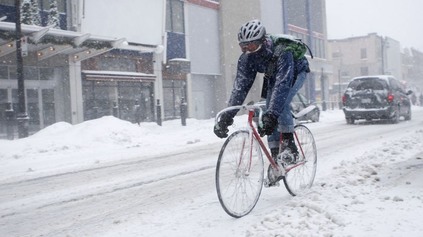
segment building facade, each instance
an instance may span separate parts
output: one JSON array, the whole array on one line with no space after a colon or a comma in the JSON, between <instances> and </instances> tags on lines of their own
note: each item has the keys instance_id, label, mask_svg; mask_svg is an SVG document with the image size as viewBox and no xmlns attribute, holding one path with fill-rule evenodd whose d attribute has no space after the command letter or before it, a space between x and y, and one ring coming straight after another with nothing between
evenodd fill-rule
<instances>
[{"instance_id":1,"label":"building facade","mask_svg":"<svg viewBox=\"0 0 423 237\"><path fill-rule=\"evenodd\" d=\"M96 118L106 115L112 115L134 122L133 112L135 105L139 105L143 110L142 120L147 121L157 121L157 112L154 108L155 99L162 100L161 78L162 72L161 68L163 59L162 54L162 27L153 27L159 29L155 37L137 38L132 35L131 41L118 35L106 36L95 35L96 30L90 31L88 22L84 24L84 20L97 16L88 14L87 10L101 5L97 5L93 2L58 0L60 15L59 26L47 25L49 16L48 9L44 8L46 1L38 1L39 13L41 20L38 24L21 24L23 37L21 41L22 49L25 106L29 121L29 134L56 122L64 121L74 124L90 119ZM14 1L8 1L2 0L0 4L1 15L0 28L0 133L4 133L7 129L6 122L6 110L12 109L16 114L18 110L18 97L16 48L16 21ZM153 2L152 5L162 13L164 8L164 2Z\"/></svg>"},{"instance_id":2,"label":"building facade","mask_svg":"<svg viewBox=\"0 0 423 237\"><path fill-rule=\"evenodd\" d=\"M236 65L240 52L236 36L241 25L250 19L261 19L270 33L281 33L292 34L300 38L310 46L315 57L310 63L312 71L303 90L312 101L316 99L315 90L318 86L317 80L322 72L331 73L326 58L326 26L324 1L262 0L247 1L242 4L228 0L153 0L123 0L117 2L113 0L58 0L60 20L60 26L55 28L47 25L49 11L46 0L38 0L42 22L38 25L22 25L23 33L29 40L27 55L24 59L25 94L30 123L35 131L58 121L65 121L73 124L107 115L114 115L122 119L134 121L134 107L142 108L142 121L181 118L181 105L187 104L189 117L204 119L214 117L217 112L225 106L236 74ZM0 120L4 121L4 111L10 103L16 107L16 49L8 46L14 39L14 1L0 0L0 10L7 17L0 22ZM261 74L249 96L253 101L258 99L262 83Z\"/></svg>"},{"instance_id":3,"label":"building facade","mask_svg":"<svg viewBox=\"0 0 423 237\"><path fill-rule=\"evenodd\" d=\"M407 81L409 88L415 91L414 96L422 98L423 96L423 53L413 48L409 49L405 49L402 55L402 71L403 75L402 78ZM419 104L423 107L423 102Z\"/></svg>"}]
</instances>

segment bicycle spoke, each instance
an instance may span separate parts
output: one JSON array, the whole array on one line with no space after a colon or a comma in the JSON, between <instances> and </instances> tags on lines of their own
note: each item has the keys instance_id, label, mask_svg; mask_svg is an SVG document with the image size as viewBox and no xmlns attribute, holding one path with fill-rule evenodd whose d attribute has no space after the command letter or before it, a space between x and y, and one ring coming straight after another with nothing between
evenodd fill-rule
<instances>
[{"instance_id":1,"label":"bicycle spoke","mask_svg":"<svg viewBox=\"0 0 423 237\"><path fill-rule=\"evenodd\" d=\"M300 194L305 191L311 187L315 176L317 164L317 154L314 139L309 129L302 125L297 125L295 129L297 140L296 142L300 152L299 157L300 157L299 164L288 171L283 179L285 186L290 194L294 196Z\"/></svg>"},{"instance_id":2,"label":"bicycle spoke","mask_svg":"<svg viewBox=\"0 0 423 237\"><path fill-rule=\"evenodd\" d=\"M264 145L261 139L251 135L250 130L242 129L231 134L226 140L221 149L216 167L216 174L215 178L217 194L221 205L226 213L233 217L238 218L246 215L252 211L258 201L262 190L264 178L264 164L260 144ZM317 165L317 154L315 141L312 134L308 128L303 125L295 126L294 139L299 152L299 159L297 163L285 168L282 173L282 178L286 188L290 194L294 196L306 192L312 185L315 177ZM261 115L262 111L260 106L252 105L243 105L241 106L232 106L220 111L216 117L216 123L224 112L231 110L248 110L248 125L252 130L254 126L252 123L254 114L254 110L259 109ZM268 155L266 150L265 154Z\"/></svg>"},{"instance_id":3,"label":"bicycle spoke","mask_svg":"<svg viewBox=\"0 0 423 237\"><path fill-rule=\"evenodd\" d=\"M227 140L221 150L218 161L216 172L216 186L220 203L226 212L233 217L241 217L249 213L254 207L257 202L261 192L263 180L263 162L258 144L255 139L251 144L248 131L240 130L231 135Z\"/></svg>"}]
</instances>

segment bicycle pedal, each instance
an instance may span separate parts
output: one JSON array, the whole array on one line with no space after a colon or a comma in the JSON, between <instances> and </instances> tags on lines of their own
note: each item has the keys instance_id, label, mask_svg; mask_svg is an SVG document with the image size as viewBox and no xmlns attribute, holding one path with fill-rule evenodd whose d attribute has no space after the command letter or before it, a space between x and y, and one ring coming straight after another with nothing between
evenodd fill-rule
<instances>
[{"instance_id":1,"label":"bicycle pedal","mask_svg":"<svg viewBox=\"0 0 423 237\"><path fill-rule=\"evenodd\" d=\"M279 187L280 185L279 180L274 182L273 183L266 179L264 181L264 187L268 188L273 187Z\"/></svg>"}]
</instances>

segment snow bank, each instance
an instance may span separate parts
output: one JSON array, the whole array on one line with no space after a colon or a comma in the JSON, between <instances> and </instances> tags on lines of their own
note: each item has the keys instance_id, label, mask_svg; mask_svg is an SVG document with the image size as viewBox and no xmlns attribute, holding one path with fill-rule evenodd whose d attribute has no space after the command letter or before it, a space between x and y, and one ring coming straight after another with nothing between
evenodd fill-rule
<instances>
[{"instance_id":1,"label":"snow bank","mask_svg":"<svg viewBox=\"0 0 423 237\"><path fill-rule=\"evenodd\" d=\"M423 232L423 227L415 218L423 215L423 181L421 175L423 156L420 148L423 143L423 128L416 131L412 136L404 137L395 141L389 141L369 152L350 160L342 162L339 166L335 166L331 175L323 180L317 180L311 193L298 197L294 197L265 216L260 222L248 230L247 236L281 236L280 233L284 233L288 236L417 236ZM399 218L404 219L410 218L415 221L397 223Z\"/></svg>"}]
</instances>

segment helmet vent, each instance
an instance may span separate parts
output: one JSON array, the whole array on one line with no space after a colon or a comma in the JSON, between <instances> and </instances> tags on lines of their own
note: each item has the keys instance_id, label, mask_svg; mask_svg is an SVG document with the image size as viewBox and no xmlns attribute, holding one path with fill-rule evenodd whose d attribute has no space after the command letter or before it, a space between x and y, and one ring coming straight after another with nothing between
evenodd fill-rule
<instances>
[{"instance_id":1,"label":"helmet vent","mask_svg":"<svg viewBox=\"0 0 423 237\"><path fill-rule=\"evenodd\" d=\"M253 20L246 23L241 27L238 35L238 39L239 43L254 41L262 39L264 37L266 33L265 28L261 23L259 20Z\"/></svg>"}]
</instances>

